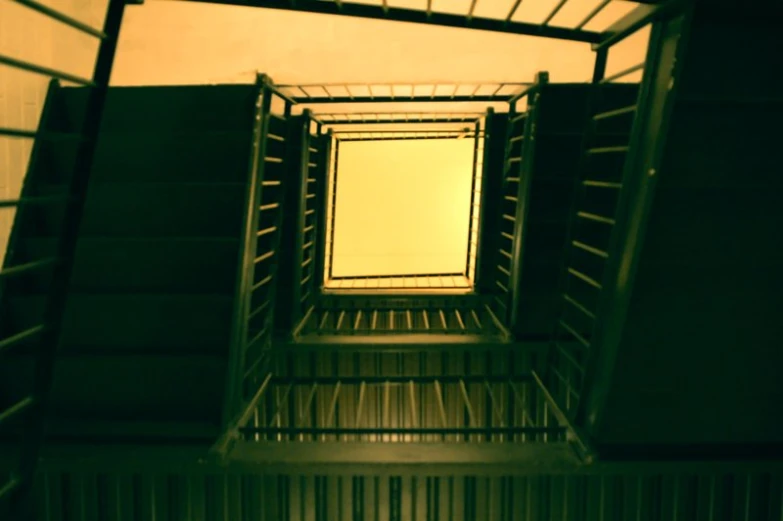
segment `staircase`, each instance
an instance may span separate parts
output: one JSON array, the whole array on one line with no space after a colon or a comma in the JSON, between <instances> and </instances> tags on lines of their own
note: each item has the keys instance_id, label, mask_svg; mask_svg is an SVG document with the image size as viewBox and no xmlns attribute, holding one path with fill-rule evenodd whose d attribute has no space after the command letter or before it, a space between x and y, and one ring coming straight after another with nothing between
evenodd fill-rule
<instances>
[{"instance_id":1,"label":"staircase","mask_svg":"<svg viewBox=\"0 0 783 521\"><path fill-rule=\"evenodd\" d=\"M783 424L778 420L783 393L778 372L783 360L780 344L780 293L783 288L780 195L782 187L779 147L783 102L780 57L764 53L779 37L774 14L761 8L745 14L702 7L696 9L683 51L674 56L670 45L663 50L655 83L661 84L671 66L682 67L668 111L646 122L644 147L640 147L636 196L628 202L627 230L619 239L635 263L611 279L607 291L617 291L617 297L602 318L601 348L617 354L615 362L598 368L586 404L586 420L606 457L750 458L779 459L783 451ZM668 122L668 137L660 152L647 145ZM669 23L661 29L661 37L673 40L679 29ZM717 37L729 31L744 43L741 47ZM734 73L731 67L754 71L752 78ZM632 293L623 277L636 275ZM726 78L721 82L712 81L719 74Z\"/></svg>"},{"instance_id":2,"label":"staircase","mask_svg":"<svg viewBox=\"0 0 783 521\"><path fill-rule=\"evenodd\" d=\"M187 438L209 442L218 433L226 375L250 153L256 88L252 86L197 87L113 88L109 91L78 243L50 402L52 439L95 438L115 440L157 438ZM17 265L54 254L62 206L28 210L18 216L5 265ZM2 328L5 337L40 324L50 276L45 271L11 279L5 287ZM23 196L61 194L73 161L75 147L72 141L56 141L39 149L28 174ZM79 127L87 92L81 88L51 88L43 125L65 131ZM0 367L0 400L12 403L23 396L33 368L29 350L36 336L29 343L17 345Z\"/></svg>"}]
</instances>

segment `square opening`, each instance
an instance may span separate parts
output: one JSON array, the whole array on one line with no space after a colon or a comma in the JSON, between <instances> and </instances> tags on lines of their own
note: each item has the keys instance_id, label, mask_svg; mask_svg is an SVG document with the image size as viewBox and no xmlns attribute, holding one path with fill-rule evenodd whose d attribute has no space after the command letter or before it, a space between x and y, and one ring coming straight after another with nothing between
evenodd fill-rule
<instances>
[{"instance_id":1,"label":"square opening","mask_svg":"<svg viewBox=\"0 0 783 521\"><path fill-rule=\"evenodd\" d=\"M481 163L482 152L475 136L421 139L341 140L335 154L329 188L328 242L325 279L325 289L363 289L470 290L472 286L480 193Z\"/></svg>"}]
</instances>

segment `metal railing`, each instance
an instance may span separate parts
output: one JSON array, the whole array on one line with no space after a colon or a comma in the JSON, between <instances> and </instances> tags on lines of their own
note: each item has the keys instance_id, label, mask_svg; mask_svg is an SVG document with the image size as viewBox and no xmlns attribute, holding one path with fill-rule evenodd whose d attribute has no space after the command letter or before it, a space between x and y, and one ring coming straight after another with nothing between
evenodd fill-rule
<instances>
[{"instance_id":1,"label":"metal railing","mask_svg":"<svg viewBox=\"0 0 783 521\"><path fill-rule=\"evenodd\" d=\"M550 412L549 405L537 390L536 384L528 378L502 376L448 377L402 375L375 377L326 377L304 378L272 377L250 424L241 429L246 440L287 441L453 442L550 442L566 440L566 426L560 425Z\"/></svg>"},{"instance_id":2,"label":"metal railing","mask_svg":"<svg viewBox=\"0 0 783 521\"><path fill-rule=\"evenodd\" d=\"M279 88L297 102L303 104L340 103L363 103L370 102L377 103L400 102L504 102L528 85L524 83L479 83L475 84L321 84L299 85L281 85Z\"/></svg>"},{"instance_id":3,"label":"metal railing","mask_svg":"<svg viewBox=\"0 0 783 521\"><path fill-rule=\"evenodd\" d=\"M398 354L361 352L305 354L291 351L278 353L263 382L256 408L239 431L247 442L367 442L390 443L422 442L481 443L487 442L524 443L565 442L574 438L568 434L570 426L542 385L535 371L531 371L529 355L507 351L472 353L467 349L446 352Z\"/></svg>"},{"instance_id":4,"label":"metal railing","mask_svg":"<svg viewBox=\"0 0 783 521\"><path fill-rule=\"evenodd\" d=\"M482 139L483 135L482 131L475 128L464 128L466 129L448 130L413 130L409 131L395 130L347 131L338 131L333 133L341 142L364 141L389 141L412 140L443 139L473 139L477 138ZM476 123L473 127L477 127L480 123Z\"/></svg>"},{"instance_id":5,"label":"metal railing","mask_svg":"<svg viewBox=\"0 0 783 521\"><path fill-rule=\"evenodd\" d=\"M268 76L261 74L258 79L259 94L257 99L253 132L253 146L249 162L244 224L244 234L240 249L228 377L224 411L224 423L230 431L233 418L244 413L261 383L273 336L275 303L278 281L276 277L280 260L280 242L283 219L284 186L290 159L288 121L291 116L292 100L278 91ZM283 111L274 109L277 104Z\"/></svg>"},{"instance_id":6,"label":"metal railing","mask_svg":"<svg viewBox=\"0 0 783 521\"><path fill-rule=\"evenodd\" d=\"M388 0L379 0L373 4L348 2L341 0L303 0L292 3L273 0L232 0L225 2L230 4L298 11L424 24L544 37L591 43L601 42L602 33L584 29L586 25L610 3L605 0L582 20L564 27L552 22L567 4L568 0L560 0L555 6L547 5L544 9L546 16L541 23L533 23L519 20L521 12L520 7L522 0L516 0L511 4L475 0L464 4L464 12L455 12L451 8L447 13L433 8L434 4L432 0L421 1L421 8L402 8L390 6Z\"/></svg>"},{"instance_id":7,"label":"metal railing","mask_svg":"<svg viewBox=\"0 0 783 521\"><path fill-rule=\"evenodd\" d=\"M484 116L478 120L473 129L474 144L473 167L471 185L468 240L467 257L465 271L466 278L470 281L475 282L475 275L479 242L479 236L481 221L482 189L485 172L485 161L486 129L488 116ZM490 108L488 114L492 112Z\"/></svg>"},{"instance_id":8,"label":"metal railing","mask_svg":"<svg viewBox=\"0 0 783 521\"><path fill-rule=\"evenodd\" d=\"M501 338L505 336L505 331L483 298L455 296L447 299L406 297L385 299L356 297L348 299L322 299L297 328L297 339L304 341L308 337L316 336L347 335L354 336L428 334L478 335L488 338L494 337Z\"/></svg>"},{"instance_id":9,"label":"metal railing","mask_svg":"<svg viewBox=\"0 0 783 521\"><path fill-rule=\"evenodd\" d=\"M478 121L483 114L475 112L358 112L351 113L317 113L318 118L327 126L350 125L365 125L378 124L383 125L409 123L426 123L430 124L451 123L467 123L472 124Z\"/></svg>"},{"instance_id":10,"label":"metal railing","mask_svg":"<svg viewBox=\"0 0 783 521\"><path fill-rule=\"evenodd\" d=\"M356 291L377 290L422 290L427 291L438 290L461 290L466 291L472 288L471 282L464 273L453 273L449 274L418 274L341 277L332 277L326 282L325 290L352 290Z\"/></svg>"},{"instance_id":11,"label":"metal railing","mask_svg":"<svg viewBox=\"0 0 783 521\"><path fill-rule=\"evenodd\" d=\"M328 290L379 290L408 289L438 291L446 289L469 290L473 287L472 278L475 270L481 207L481 190L484 173L484 132L487 117L470 113L442 114L421 113L418 118L406 113L388 114L364 113L339 115L333 114L320 115L324 126L347 123L348 119L336 119L345 116L358 116L349 122L366 123L458 123L468 121L473 125L459 129L416 129L416 125L409 125L403 130L339 130L334 132L333 152L329 166L327 208L325 214L327 221L326 230L324 288ZM334 254L334 241L340 142L358 141L389 141L435 139L460 139L465 138L474 139L474 147L469 214L468 248L464 273L422 274L333 276Z\"/></svg>"},{"instance_id":12,"label":"metal railing","mask_svg":"<svg viewBox=\"0 0 783 521\"><path fill-rule=\"evenodd\" d=\"M324 213L325 184L327 179L327 163L330 153L331 136L322 134L322 123L312 118L310 110L306 110L302 118L302 134L300 164L301 189L299 193L297 237L295 265L295 281L292 289L294 304L293 323L297 322L312 312L321 285L324 250L323 241L325 236Z\"/></svg>"},{"instance_id":13,"label":"metal railing","mask_svg":"<svg viewBox=\"0 0 783 521\"><path fill-rule=\"evenodd\" d=\"M523 225L526 208L525 202L531 178L532 159L538 112L538 98L548 81L548 74L543 72L538 74L536 83L527 90L511 99L507 125L506 142L504 156L502 189L497 232L501 236L493 270L493 309L511 329L518 314L519 289L519 281L522 258ZM524 99L528 102L525 112L518 113L515 106Z\"/></svg>"},{"instance_id":14,"label":"metal railing","mask_svg":"<svg viewBox=\"0 0 783 521\"><path fill-rule=\"evenodd\" d=\"M642 130L650 113L664 110L663 106L651 108L650 93L654 86L661 44L661 24L655 23L682 13L682 2L670 2L650 11L645 15L629 16L612 35L594 48L597 53L589 103L590 113L573 210L566 245L566 260L561 279L561 313L552 335L550 357L545 376L546 384L564 411L581 425L585 412L584 394L591 391L595 383L593 375L599 362L600 340L596 342L597 332L611 326L610 318L600 310L607 308L615 297L615 280L620 269L619 258L625 256L623 240L628 214L631 210L628 202L639 188L639 179L652 174L639 171L635 155L644 146ZM644 61L606 76L607 54L611 46L651 25L653 30ZM618 83L639 71L644 71L641 83ZM662 99L672 94L667 90ZM649 139L663 139L662 135Z\"/></svg>"},{"instance_id":15,"label":"metal railing","mask_svg":"<svg viewBox=\"0 0 783 521\"><path fill-rule=\"evenodd\" d=\"M69 133L53 132L46 128L46 114L42 117L39 131L16 128L0 128L0 137L36 140L28 171L32 172L41 147L53 140L67 139L77 141L75 166L63 193L57 196L36 196L32 192L35 179L26 178L20 199L0 201L0 208L18 208L15 225L33 212L48 208L64 208L55 256L17 264L12 243L0 275L4 312L12 306L8 293L10 280L39 275L51 277L41 322L21 331L4 331L5 336L0 342L0 358L12 350L23 349L35 359L34 379L29 394L0 409L0 427L20 425L20 456L16 471L9 476L0 478L0 505L7 501L14 508L22 508L29 499L30 486L43 440L44 415L52 378L55 354L60 341L63 316L79 227L81 221L100 124L125 4L125 0L110 0L102 30L96 29L56 10L32 0L15 0L20 4L33 10L43 16L100 40L92 76L87 78L0 54L0 65L51 78L50 95L57 89L60 80L90 88L81 128Z\"/></svg>"},{"instance_id":16,"label":"metal railing","mask_svg":"<svg viewBox=\"0 0 783 521\"><path fill-rule=\"evenodd\" d=\"M585 359L597 317L597 310L603 287L602 282L610 252L611 235L616 222L617 205L623 186L622 182L624 166L631 138L631 127L635 118L636 104L627 104L626 100L638 97L639 84L622 85L619 90L613 90L608 78L595 83L591 101L593 109L586 138L586 147L583 158L567 245L567 266L561 283L563 307L553 338L553 365L550 369L550 384L563 403L566 410L570 410L580 397Z\"/></svg>"}]
</instances>

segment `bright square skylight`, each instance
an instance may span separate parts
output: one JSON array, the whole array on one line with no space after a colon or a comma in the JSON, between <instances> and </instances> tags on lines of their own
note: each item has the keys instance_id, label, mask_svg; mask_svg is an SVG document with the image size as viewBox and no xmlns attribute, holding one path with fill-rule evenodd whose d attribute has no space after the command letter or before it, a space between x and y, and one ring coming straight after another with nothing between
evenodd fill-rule
<instances>
[{"instance_id":1,"label":"bright square skylight","mask_svg":"<svg viewBox=\"0 0 783 521\"><path fill-rule=\"evenodd\" d=\"M471 138L451 139L341 142L339 146L331 268L331 278L414 275L466 274L466 267L471 214L471 192L473 177L475 140Z\"/></svg>"}]
</instances>

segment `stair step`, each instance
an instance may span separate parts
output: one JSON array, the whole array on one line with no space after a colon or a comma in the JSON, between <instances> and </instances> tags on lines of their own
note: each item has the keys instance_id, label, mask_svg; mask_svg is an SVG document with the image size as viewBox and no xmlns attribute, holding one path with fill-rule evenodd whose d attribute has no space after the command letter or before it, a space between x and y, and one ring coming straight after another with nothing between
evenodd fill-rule
<instances>
[{"instance_id":1,"label":"stair step","mask_svg":"<svg viewBox=\"0 0 783 521\"><path fill-rule=\"evenodd\" d=\"M72 291L104 293L121 292L154 293L214 293L230 295L235 285L239 239L210 237L164 238L132 237L128 238L86 237L78 241L71 285ZM22 241L19 253L26 259L43 258L55 254L56 240L52 238L32 238ZM43 292L52 283L47 271L34 278L30 277L29 290Z\"/></svg>"},{"instance_id":2,"label":"stair step","mask_svg":"<svg viewBox=\"0 0 783 521\"><path fill-rule=\"evenodd\" d=\"M59 357L55 363L53 385L50 396L50 414L60 419L109 421L113 420L152 421L202 421L217 422L219 419L225 380L226 362L224 357L199 355L181 356L165 356L152 353L146 356L116 354L118 355ZM33 357L8 357L0 368L0 376L2 396L17 396L26 391L22 388L33 377Z\"/></svg>"},{"instance_id":3,"label":"stair step","mask_svg":"<svg viewBox=\"0 0 783 521\"><path fill-rule=\"evenodd\" d=\"M155 131L160 132L190 130L233 131L237 130L251 132L258 89L254 86L244 85L224 85L220 86L193 86L111 87L108 92L100 132L111 132L119 130ZM83 117L87 93L85 88L63 88L65 108L73 124L77 129Z\"/></svg>"},{"instance_id":4,"label":"stair step","mask_svg":"<svg viewBox=\"0 0 783 521\"><path fill-rule=\"evenodd\" d=\"M68 299L65 310L62 355L85 348L108 354L121 354L126 351L154 353L161 350L188 353L211 353L227 355L233 304L232 296L216 295L154 295L132 294L103 295L91 294L71 294ZM46 298L42 296L13 297L7 305L8 321L14 331L20 331L41 323Z\"/></svg>"},{"instance_id":5,"label":"stair step","mask_svg":"<svg viewBox=\"0 0 783 521\"><path fill-rule=\"evenodd\" d=\"M90 186L81 233L82 236L98 236L201 237L205 236L226 237L238 237L242 227L241 219L245 202L245 185L236 183L95 183Z\"/></svg>"},{"instance_id":6,"label":"stair step","mask_svg":"<svg viewBox=\"0 0 783 521\"><path fill-rule=\"evenodd\" d=\"M91 183L88 193L80 233L81 237L209 237L238 238L242 227L241 220L245 203L246 187L245 183L221 183L207 182L201 183L131 182ZM26 213L25 236L37 238L59 236L66 203L58 202L36 208ZM58 196L66 193L65 185L44 183L36 186L32 196Z\"/></svg>"},{"instance_id":7,"label":"stair step","mask_svg":"<svg viewBox=\"0 0 783 521\"><path fill-rule=\"evenodd\" d=\"M93 181L178 182L182 181L199 182L246 182L251 142L251 131L220 132L214 131L161 132L156 130L148 132L119 132L102 134L98 142L92 176Z\"/></svg>"}]
</instances>

